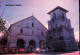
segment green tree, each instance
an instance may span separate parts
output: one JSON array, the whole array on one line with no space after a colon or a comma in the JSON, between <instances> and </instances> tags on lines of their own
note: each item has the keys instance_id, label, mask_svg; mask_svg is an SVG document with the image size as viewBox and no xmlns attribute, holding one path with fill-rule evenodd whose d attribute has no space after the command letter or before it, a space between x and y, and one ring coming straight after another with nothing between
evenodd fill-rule
<instances>
[{"instance_id":1,"label":"green tree","mask_svg":"<svg viewBox=\"0 0 80 55\"><path fill-rule=\"evenodd\" d=\"M4 37L1 39L0 44L4 46L8 45L7 44L7 40L8 32L6 26L5 28L6 21L4 21L4 20L0 18L0 32L4 33Z\"/></svg>"},{"instance_id":2,"label":"green tree","mask_svg":"<svg viewBox=\"0 0 80 55\"><path fill-rule=\"evenodd\" d=\"M5 20L4 22L4 20L0 18L0 32L5 32L7 30L5 26L6 22Z\"/></svg>"}]
</instances>

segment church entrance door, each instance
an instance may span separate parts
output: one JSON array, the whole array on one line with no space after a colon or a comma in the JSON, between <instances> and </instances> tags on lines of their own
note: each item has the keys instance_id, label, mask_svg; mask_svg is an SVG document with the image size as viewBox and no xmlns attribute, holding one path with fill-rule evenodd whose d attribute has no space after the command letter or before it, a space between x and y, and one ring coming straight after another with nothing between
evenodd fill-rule
<instances>
[{"instance_id":1,"label":"church entrance door","mask_svg":"<svg viewBox=\"0 0 80 55\"><path fill-rule=\"evenodd\" d=\"M41 49L44 49L45 47L45 43L42 39L39 44Z\"/></svg>"},{"instance_id":2,"label":"church entrance door","mask_svg":"<svg viewBox=\"0 0 80 55\"><path fill-rule=\"evenodd\" d=\"M36 42L34 40L30 40L29 43L29 45L31 52L34 48L35 50Z\"/></svg>"},{"instance_id":3,"label":"church entrance door","mask_svg":"<svg viewBox=\"0 0 80 55\"><path fill-rule=\"evenodd\" d=\"M24 48L25 42L23 39L18 39L17 42L17 46L20 48Z\"/></svg>"}]
</instances>

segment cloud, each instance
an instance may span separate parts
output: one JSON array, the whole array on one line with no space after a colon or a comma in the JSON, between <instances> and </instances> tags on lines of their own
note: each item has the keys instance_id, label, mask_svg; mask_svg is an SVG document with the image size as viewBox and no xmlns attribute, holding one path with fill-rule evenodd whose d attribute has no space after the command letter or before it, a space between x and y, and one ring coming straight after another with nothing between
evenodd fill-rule
<instances>
[{"instance_id":1,"label":"cloud","mask_svg":"<svg viewBox=\"0 0 80 55\"><path fill-rule=\"evenodd\" d=\"M45 26L48 30L48 25L46 25Z\"/></svg>"},{"instance_id":2,"label":"cloud","mask_svg":"<svg viewBox=\"0 0 80 55\"><path fill-rule=\"evenodd\" d=\"M75 37L76 41L79 41L79 32L74 32Z\"/></svg>"}]
</instances>

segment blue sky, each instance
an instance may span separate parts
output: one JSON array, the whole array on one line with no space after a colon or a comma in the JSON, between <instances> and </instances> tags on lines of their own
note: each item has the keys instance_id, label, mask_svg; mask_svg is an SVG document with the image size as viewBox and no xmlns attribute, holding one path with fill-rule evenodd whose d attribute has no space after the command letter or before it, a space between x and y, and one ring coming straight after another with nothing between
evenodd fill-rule
<instances>
[{"instance_id":1,"label":"blue sky","mask_svg":"<svg viewBox=\"0 0 80 55\"><path fill-rule=\"evenodd\" d=\"M1 14L5 7L6 7L5 11L2 17L3 19L7 20L8 23L7 23L6 27L9 27L9 24L11 24L23 19L24 19L32 15L33 12L33 14L43 25L47 27L48 25L47 21L50 20L50 16L46 13L48 12L57 6L60 6L68 10L69 12L67 14L67 18L70 19L71 19L71 24L74 29L76 39L80 39L78 38L79 36L79 0L2 0L1 6L2 5L0 8L0 14ZM5 6L5 4L21 4L22 6Z\"/></svg>"}]
</instances>

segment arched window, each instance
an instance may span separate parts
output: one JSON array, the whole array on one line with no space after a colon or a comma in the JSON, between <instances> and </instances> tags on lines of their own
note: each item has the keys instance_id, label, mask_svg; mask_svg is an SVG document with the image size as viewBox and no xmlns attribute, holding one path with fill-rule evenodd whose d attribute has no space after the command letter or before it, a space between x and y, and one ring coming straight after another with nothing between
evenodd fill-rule
<instances>
[{"instance_id":1,"label":"arched window","mask_svg":"<svg viewBox=\"0 0 80 55\"><path fill-rule=\"evenodd\" d=\"M54 13L54 18L56 18L56 13Z\"/></svg>"},{"instance_id":2,"label":"arched window","mask_svg":"<svg viewBox=\"0 0 80 55\"><path fill-rule=\"evenodd\" d=\"M43 32L41 32L42 37L43 36Z\"/></svg>"},{"instance_id":3,"label":"arched window","mask_svg":"<svg viewBox=\"0 0 80 55\"><path fill-rule=\"evenodd\" d=\"M52 40L52 37L50 35L49 40Z\"/></svg>"},{"instance_id":4,"label":"arched window","mask_svg":"<svg viewBox=\"0 0 80 55\"><path fill-rule=\"evenodd\" d=\"M20 33L23 33L23 29L21 27Z\"/></svg>"},{"instance_id":5,"label":"arched window","mask_svg":"<svg viewBox=\"0 0 80 55\"><path fill-rule=\"evenodd\" d=\"M32 23L32 27L34 27L34 23Z\"/></svg>"},{"instance_id":6,"label":"arched window","mask_svg":"<svg viewBox=\"0 0 80 55\"><path fill-rule=\"evenodd\" d=\"M39 43L40 48L43 49L45 48L45 43L42 39Z\"/></svg>"},{"instance_id":7,"label":"arched window","mask_svg":"<svg viewBox=\"0 0 80 55\"><path fill-rule=\"evenodd\" d=\"M60 26L63 27L63 25Z\"/></svg>"},{"instance_id":8,"label":"arched window","mask_svg":"<svg viewBox=\"0 0 80 55\"><path fill-rule=\"evenodd\" d=\"M51 47L48 47L48 50L51 50Z\"/></svg>"},{"instance_id":9,"label":"arched window","mask_svg":"<svg viewBox=\"0 0 80 55\"><path fill-rule=\"evenodd\" d=\"M54 19L52 18L53 23L54 21Z\"/></svg>"},{"instance_id":10,"label":"arched window","mask_svg":"<svg viewBox=\"0 0 80 55\"><path fill-rule=\"evenodd\" d=\"M62 18L64 18L64 14L62 12Z\"/></svg>"},{"instance_id":11,"label":"arched window","mask_svg":"<svg viewBox=\"0 0 80 55\"><path fill-rule=\"evenodd\" d=\"M60 38L59 36L59 40L64 40L64 37L62 35Z\"/></svg>"},{"instance_id":12,"label":"arched window","mask_svg":"<svg viewBox=\"0 0 80 55\"><path fill-rule=\"evenodd\" d=\"M58 30L59 33L61 33L61 30Z\"/></svg>"}]
</instances>

